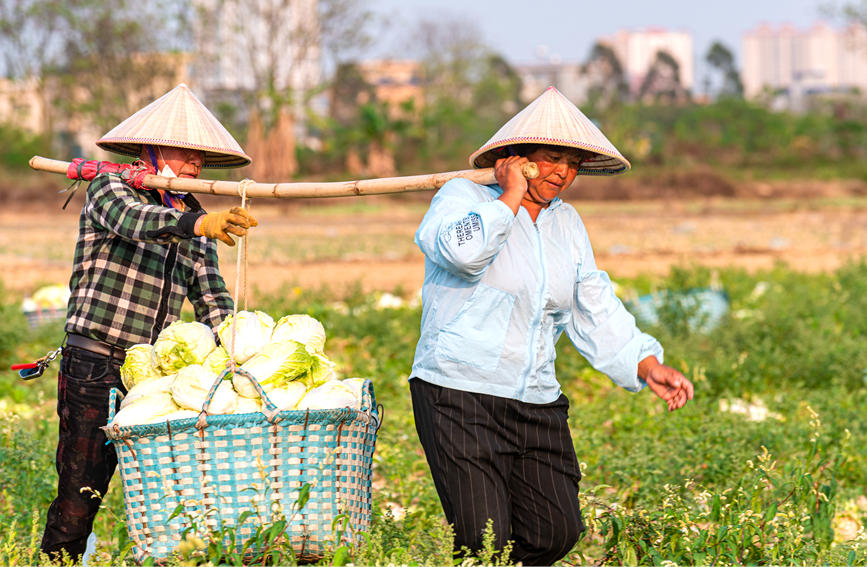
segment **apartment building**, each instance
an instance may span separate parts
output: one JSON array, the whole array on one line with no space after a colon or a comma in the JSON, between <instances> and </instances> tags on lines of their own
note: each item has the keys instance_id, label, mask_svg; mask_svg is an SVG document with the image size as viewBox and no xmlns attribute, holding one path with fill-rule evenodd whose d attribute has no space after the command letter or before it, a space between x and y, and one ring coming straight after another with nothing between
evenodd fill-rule
<instances>
[{"instance_id":1,"label":"apartment building","mask_svg":"<svg viewBox=\"0 0 867 567\"><path fill-rule=\"evenodd\" d=\"M400 105L406 101L413 100L416 108L421 108L424 103L424 94L421 77L422 73L421 64L413 60L379 59L357 62L358 69L365 81L372 86L374 95L377 100L388 104L393 112L397 113Z\"/></svg>"},{"instance_id":2,"label":"apartment building","mask_svg":"<svg viewBox=\"0 0 867 567\"><path fill-rule=\"evenodd\" d=\"M661 28L650 28L642 30L621 30L610 36L602 38L601 41L609 45L615 53L622 66L632 94L636 94L660 51L668 54L678 63L680 84L687 90L692 91L694 84L694 63L692 34L684 31L672 31Z\"/></svg>"},{"instance_id":3,"label":"apartment building","mask_svg":"<svg viewBox=\"0 0 867 567\"><path fill-rule=\"evenodd\" d=\"M520 65L515 67L522 84L520 96L522 100L529 102L536 98L549 86L555 86L568 98L579 105L587 99L588 83L587 78L580 63L558 63L540 63Z\"/></svg>"},{"instance_id":4,"label":"apartment building","mask_svg":"<svg viewBox=\"0 0 867 567\"><path fill-rule=\"evenodd\" d=\"M867 27L854 25L843 28L836 28L824 23L818 23L808 29L798 29L790 25L773 26L764 24L744 34L742 41L742 79L746 96L750 98L756 97L767 91L782 91L788 94L791 100L812 94L858 90L867 94Z\"/></svg>"},{"instance_id":5,"label":"apartment building","mask_svg":"<svg viewBox=\"0 0 867 567\"><path fill-rule=\"evenodd\" d=\"M35 79L19 80L13 80L5 78L0 78L0 123L8 124L17 128L35 133L43 133L46 127L44 117L43 99L39 95Z\"/></svg>"}]
</instances>

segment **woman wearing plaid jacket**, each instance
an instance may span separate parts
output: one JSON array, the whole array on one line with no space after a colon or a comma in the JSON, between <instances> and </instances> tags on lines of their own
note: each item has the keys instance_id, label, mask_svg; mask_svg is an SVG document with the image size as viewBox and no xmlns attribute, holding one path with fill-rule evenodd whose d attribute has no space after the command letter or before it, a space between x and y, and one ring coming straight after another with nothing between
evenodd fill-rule
<instances>
[{"instance_id":1,"label":"woman wearing plaid jacket","mask_svg":"<svg viewBox=\"0 0 867 567\"><path fill-rule=\"evenodd\" d=\"M80 217L65 329L67 333L58 380L59 435L56 456L58 492L48 511L41 549L55 561L65 553L76 562L83 555L96 513L117 465L116 455L100 428L106 424L110 388L123 389L119 370L128 347L140 343L153 343L161 330L179 317L185 298L194 306L196 320L215 328L233 309L233 301L219 272L215 238L234 245L231 235L242 236L258 222L242 208L207 214L193 196L143 188L129 175L109 173L97 175L89 184ZM251 161L228 132L183 83L134 114L96 142L106 150L139 158L126 173L159 173L165 176L197 178L202 167L234 167L246 165Z\"/></svg>"}]
</instances>

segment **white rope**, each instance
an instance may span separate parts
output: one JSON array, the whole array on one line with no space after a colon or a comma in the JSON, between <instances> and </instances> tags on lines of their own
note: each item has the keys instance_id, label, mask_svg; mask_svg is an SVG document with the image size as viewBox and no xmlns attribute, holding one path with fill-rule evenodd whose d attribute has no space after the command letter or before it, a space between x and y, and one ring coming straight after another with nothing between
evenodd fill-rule
<instances>
[{"instance_id":1,"label":"white rope","mask_svg":"<svg viewBox=\"0 0 867 567\"><path fill-rule=\"evenodd\" d=\"M247 265L246 261L247 241L247 236L243 236L239 238L244 242L238 248L236 263L235 297L233 299L233 308L231 328L231 337L229 351L229 360L228 365L234 372L234 356L235 334L239 295L241 290L241 279L243 270L244 288L243 296L246 310L246 273ZM241 199L241 207L246 208L246 194L248 186L255 183L252 179L246 178L239 182L238 189ZM242 271L242 257L244 261Z\"/></svg>"},{"instance_id":2,"label":"white rope","mask_svg":"<svg viewBox=\"0 0 867 567\"><path fill-rule=\"evenodd\" d=\"M241 259L244 255L244 278L245 286L244 293L245 309L246 307L246 246L247 240L246 236L242 236L243 242L243 246L238 246L238 257L237 255L235 294L233 301L232 319L230 333L230 339L228 347L228 359L226 364L226 368L220 376L223 376L227 369L233 376L236 372L234 354L238 298L240 291L241 265ZM245 179L240 182L238 187L241 198L241 206L243 209L246 205L246 193L248 186L254 182L250 179ZM195 425L201 430L207 425L206 417L207 413L204 406ZM213 396L219 386L219 382L215 382L208 394L208 398L205 405L208 407Z\"/></svg>"}]
</instances>

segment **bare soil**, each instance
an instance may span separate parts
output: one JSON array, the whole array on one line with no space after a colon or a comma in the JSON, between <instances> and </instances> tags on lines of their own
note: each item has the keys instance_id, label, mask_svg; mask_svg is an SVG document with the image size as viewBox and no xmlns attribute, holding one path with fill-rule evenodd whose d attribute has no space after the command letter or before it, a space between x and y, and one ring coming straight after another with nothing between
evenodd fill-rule
<instances>
[{"instance_id":1,"label":"bare soil","mask_svg":"<svg viewBox=\"0 0 867 567\"><path fill-rule=\"evenodd\" d=\"M616 179L589 179L563 196L577 207L589 230L598 265L616 278L668 273L672 266L740 267L750 271L770 268L779 261L803 272L832 271L850 259L863 258L867 252L867 183L860 181L745 182L734 184L711 174L692 172L640 184ZM366 291L387 291L413 295L422 284L425 261L411 239L432 194L419 193L402 197L369 197L282 202L259 200L251 206L261 225L251 233L246 266L248 299L287 287L326 287L338 293L358 284ZM43 199L9 202L0 216L0 259L4 268L1 278L6 291L26 295L42 284L68 281L82 195L76 195L65 211L59 210L66 196L42 190ZM237 250L221 245L221 270L233 294L236 283ZM214 196L202 201L212 210L237 204L237 199Z\"/></svg>"}]
</instances>

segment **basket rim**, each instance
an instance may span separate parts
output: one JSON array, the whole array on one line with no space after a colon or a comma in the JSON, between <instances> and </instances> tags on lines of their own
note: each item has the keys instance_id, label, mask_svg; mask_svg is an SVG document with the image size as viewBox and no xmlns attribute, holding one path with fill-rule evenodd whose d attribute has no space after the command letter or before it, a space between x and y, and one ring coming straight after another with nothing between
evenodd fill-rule
<instances>
[{"instance_id":1,"label":"basket rim","mask_svg":"<svg viewBox=\"0 0 867 567\"><path fill-rule=\"evenodd\" d=\"M291 410L284 410L278 413L276 419L272 422L261 412L238 414L215 414L206 416L206 425L202 430L217 429L228 427L282 426L300 424L342 424L355 421L378 428L379 420L377 413L345 407L344 408ZM157 437L171 433L176 434L192 430L197 431L198 416L145 424L122 426L109 424L101 427L108 439L115 442L135 437Z\"/></svg>"},{"instance_id":2,"label":"basket rim","mask_svg":"<svg viewBox=\"0 0 867 567\"><path fill-rule=\"evenodd\" d=\"M123 392L116 388L111 388L108 406L108 423L100 428L109 440L115 442L137 437L157 437L168 434L177 434L193 429L198 431L228 427L251 427L316 423L339 424L355 421L378 430L382 423L381 404L377 404L372 379L366 378L362 388L362 402L360 408L343 407L339 408L305 409L298 410L290 409L268 413L263 411L238 414L205 414L204 409L197 416L172 420L163 420L151 423L121 426L112 423L116 410L117 396L124 397ZM199 422L204 418L205 427L199 427ZM209 395L215 390L216 384ZM260 391L263 398L265 394Z\"/></svg>"}]
</instances>

